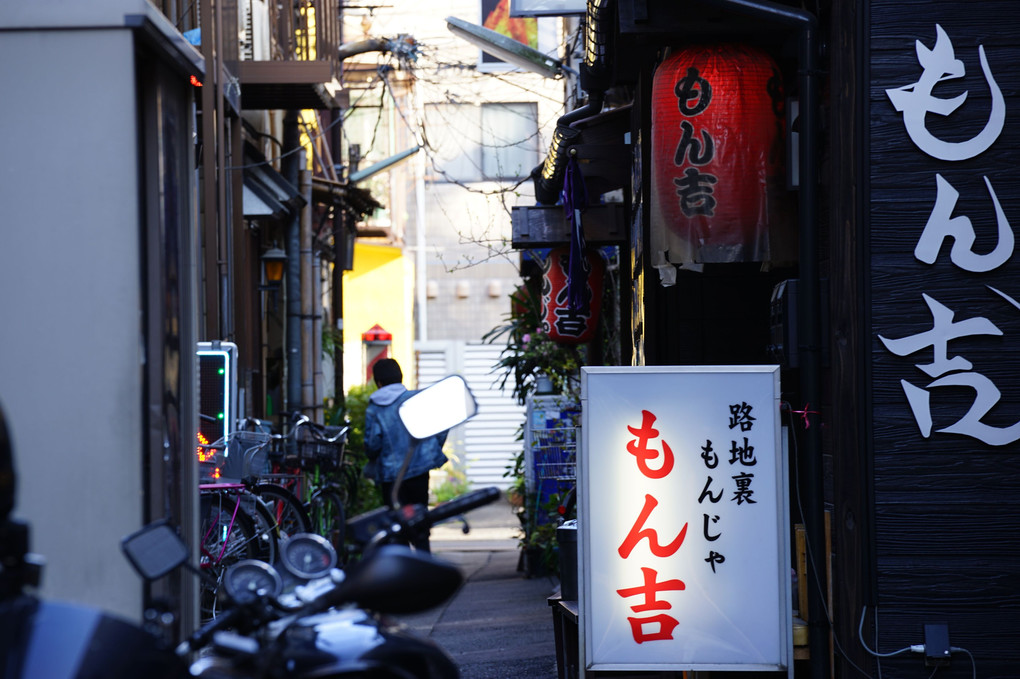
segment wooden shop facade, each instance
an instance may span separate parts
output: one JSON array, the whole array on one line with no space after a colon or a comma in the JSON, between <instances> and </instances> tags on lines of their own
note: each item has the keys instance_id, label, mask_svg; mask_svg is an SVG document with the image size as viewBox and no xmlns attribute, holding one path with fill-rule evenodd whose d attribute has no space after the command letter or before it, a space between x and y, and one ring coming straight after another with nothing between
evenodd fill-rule
<instances>
[{"instance_id":1,"label":"wooden shop facade","mask_svg":"<svg viewBox=\"0 0 1020 679\"><path fill-rule=\"evenodd\" d=\"M1012 223L1020 223L1020 171L1013 159L1020 146L1020 4L1006 1L832 0L802 3L746 0L591 0L579 22L584 50L577 56L580 94L561 121L544 163L534 173L537 205L514 209L514 245L521 250L567 242L576 214L588 244L620 247L620 319L624 363L635 366L780 364L783 420L789 444L791 523L805 527L798 614L807 621L808 641L795 655L797 676L971 677L1016 677L1020 651L1020 506L1012 497L1020 475L1020 268ZM587 190L582 206L561 197L578 167Z\"/></svg>"}]
</instances>

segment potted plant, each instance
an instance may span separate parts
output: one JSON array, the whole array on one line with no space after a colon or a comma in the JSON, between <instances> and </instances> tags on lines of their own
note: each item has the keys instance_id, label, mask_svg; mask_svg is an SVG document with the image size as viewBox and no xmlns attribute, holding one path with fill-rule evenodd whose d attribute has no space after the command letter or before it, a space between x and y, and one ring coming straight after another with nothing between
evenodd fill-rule
<instances>
[{"instance_id":1,"label":"potted plant","mask_svg":"<svg viewBox=\"0 0 1020 679\"><path fill-rule=\"evenodd\" d=\"M559 555L556 531L560 524L556 510L560 501L558 495L550 497L542 508L537 507L537 495L533 492L526 492L524 496L524 503L514 510L521 524L521 533L519 541L520 556L518 570L523 571L527 577L557 576L559 569Z\"/></svg>"},{"instance_id":2,"label":"potted plant","mask_svg":"<svg viewBox=\"0 0 1020 679\"><path fill-rule=\"evenodd\" d=\"M483 336L483 340L492 343L505 336L507 345L501 353L496 369L504 370L500 389L513 377L513 395L521 405L525 404L529 395L533 393L564 393L577 388L577 377L580 367L585 361L586 346L567 345L554 342L541 328L541 306L538 295L533 294L527 286L519 286L511 296L511 311L506 317L506 323L494 328Z\"/></svg>"},{"instance_id":3,"label":"potted plant","mask_svg":"<svg viewBox=\"0 0 1020 679\"><path fill-rule=\"evenodd\" d=\"M528 577L558 576L559 568L558 544L556 538L557 522L533 525L521 541L521 548L523 552L523 570Z\"/></svg>"},{"instance_id":4,"label":"potted plant","mask_svg":"<svg viewBox=\"0 0 1020 679\"><path fill-rule=\"evenodd\" d=\"M515 511L524 509L527 493L526 489L525 478L522 472L512 473L509 471L503 476L512 476L511 484L506 491L507 498L511 506ZM518 458L523 458L523 450L518 456Z\"/></svg>"}]
</instances>

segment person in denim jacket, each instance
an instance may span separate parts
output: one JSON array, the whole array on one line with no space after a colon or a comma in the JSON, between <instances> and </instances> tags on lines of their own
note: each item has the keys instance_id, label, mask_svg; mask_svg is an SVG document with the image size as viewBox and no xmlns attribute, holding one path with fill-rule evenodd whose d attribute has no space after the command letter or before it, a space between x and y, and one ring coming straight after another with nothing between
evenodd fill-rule
<instances>
[{"instance_id":1,"label":"person in denim jacket","mask_svg":"<svg viewBox=\"0 0 1020 679\"><path fill-rule=\"evenodd\" d=\"M410 445L414 442L415 450L398 492L399 504L428 504L429 470L441 467L448 459L442 451L447 435L445 431L424 440L413 440L398 416L398 407L416 392L405 388L402 382L402 370L395 359L384 358L373 364L373 378L378 388L370 397L365 416L364 447L369 460L364 469L365 476L375 481L380 488L383 502L391 507L393 486ZM430 551L427 536L415 548Z\"/></svg>"}]
</instances>

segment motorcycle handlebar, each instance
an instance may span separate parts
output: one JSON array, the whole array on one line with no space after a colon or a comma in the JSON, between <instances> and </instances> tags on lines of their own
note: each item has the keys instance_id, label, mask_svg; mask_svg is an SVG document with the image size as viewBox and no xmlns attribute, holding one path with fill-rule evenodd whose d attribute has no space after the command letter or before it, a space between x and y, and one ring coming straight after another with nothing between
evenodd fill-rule
<instances>
[{"instance_id":1,"label":"motorcycle handlebar","mask_svg":"<svg viewBox=\"0 0 1020 679\"><path fill-rule=\"evenodd\" d=\"M382 508L364 515L358 519L353 520L354 525L362 524L364 536L375 535L373 540L366 539L360 544L387 544L389 538L399 534L406 539L423 532L427 533L428 527L447 519L463 514L471 510L493 502L500 497L500 490L494 486L469 492L425 512L423 505L408 505L396 510ZM350 580L346 580L334 588L319 595L302 609L302 615L310 615L347 602L350 595L357 590L357 586L352 584Z\"/></svg>"},{"instance_id":2,"label":"motorcycle handlebar","mask_svg":"<svg viewBox=\"0 0 1020 679\"><path fill-rule=\"evenodd\" d=\"M489 487L470 492L437 506L428 512L429 523L433 525L437 523L490 503L499 498L501 492L495 487Z\"/></svg>"},{"instance_id":3,"label":"motorcycle handlebar","mask_svg":"<svg viewBox=\"0 0 1020 679\"><path fill-rule=\"evenodd\" d=\"M352 542L363 549L373 545L390 543L394 538L409 541L427 532L430 527L438 523L495 501L501 494L497 487L490 487L469 492L459 497L439 505L429 511L424 505L406 505L396 510L383 507L367 512L348 521L348 534Z\"/></svg>"},{"instance_id":4,"label":"motorcycle handlebar","mask_svg":"<svg viewBox=\"0 0 1020 679\"><path fill-rule=\"evenodd\" d=\"M242 616L244 608L240 606L229 609L208 622L197 630L185 641L178 646L177 653L183 655L190 651L200 649L209 643L215 633L236 624Z\"/></svg>"}]
</instances>

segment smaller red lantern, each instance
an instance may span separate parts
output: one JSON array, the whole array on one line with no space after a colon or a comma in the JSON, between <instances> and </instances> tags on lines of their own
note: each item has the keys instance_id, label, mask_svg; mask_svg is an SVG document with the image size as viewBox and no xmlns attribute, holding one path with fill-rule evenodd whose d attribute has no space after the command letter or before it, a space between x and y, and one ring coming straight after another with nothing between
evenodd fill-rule
<instances>
[{"instance_id":1,"label":"smaller red lantern","mask_svg":"<svg viewBox=\"0 0 1020 679\"><path fill-rule=\"evenodd\" d=\"M600 253L592 248L585 248L582 253L585 260L586 278L583 282L583 304L578 308L571 308L568 299L568 279L570 252L569 246L561 246L551 250L544 264L542 287L542 329L553 341L565 344L582 344L590 341L594 336L601 310L604 284L605 263Z\"/></svg>"}]
</instances>

